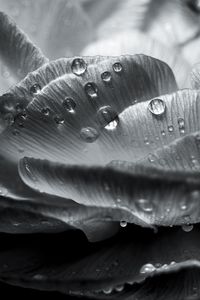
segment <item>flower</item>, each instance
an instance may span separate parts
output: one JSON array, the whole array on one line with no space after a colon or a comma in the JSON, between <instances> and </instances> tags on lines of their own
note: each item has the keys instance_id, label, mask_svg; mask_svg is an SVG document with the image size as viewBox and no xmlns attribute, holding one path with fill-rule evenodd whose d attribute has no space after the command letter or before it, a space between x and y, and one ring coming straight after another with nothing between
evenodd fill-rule
<instances>
[{"instance_id":1,"label":"flower","mask_svg":"<svg viewBox=\"0 0 200 300\"><path fill-rule=\"evenodd\" d=\"M24 78L0 97L0 145L1 166L0 179L1 188L0 223L1 232L28 235L2 236L4 246L0 250L0 280L13 284L42 290L59 291L69 295L97 299L115 298L124 299L169 299L171 292L174 299L199 299L199 242L198 235L200 186L199 181L199 81L199 66L195 66L190 76L193 88L179 90L173 73L167 64L155 58L141 54L121 56L78 56L50 61L16 26L4 13L0 13L0 40L3 41L0 51L1 58L15 76ZM186 288L182 290L180 278L185 282ZM29 235L44 232L51 235ZM165 285L166 279L170 286L170 291Z\"/></svg>"}]
</instances>

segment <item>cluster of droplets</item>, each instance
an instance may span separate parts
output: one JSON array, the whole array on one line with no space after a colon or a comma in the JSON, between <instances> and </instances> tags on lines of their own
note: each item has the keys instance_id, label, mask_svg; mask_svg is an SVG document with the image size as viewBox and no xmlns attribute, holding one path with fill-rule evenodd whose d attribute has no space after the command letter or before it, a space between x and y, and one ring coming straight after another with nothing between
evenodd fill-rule
<instances>
[{"instance_id":1,"label":"cluster of droplets","mask_svg":"<svg viewBox=\"0 0 200 300\"><path fill-rule=\"evenodd\" d=\"M140 274L145 275L151 274L157 271L169 270L170 269L177 264L173 261L168 264L163 264L163 265L159 263L158 263L154 265L150 263L145 264L141 267L140 272Z\"/></svg>"}]
</instances>

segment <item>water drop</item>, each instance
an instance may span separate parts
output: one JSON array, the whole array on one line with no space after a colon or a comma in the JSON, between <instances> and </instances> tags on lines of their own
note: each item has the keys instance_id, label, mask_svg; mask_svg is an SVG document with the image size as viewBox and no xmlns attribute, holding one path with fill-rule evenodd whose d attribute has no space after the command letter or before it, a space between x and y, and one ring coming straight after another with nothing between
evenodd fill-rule
<instances>
[{"instance_id":1,"label":"water drop","mask_svg":"<svg viewBox=\"0 0 200 300\"><path fill-rule=\"evenodd\" d=\"M153 161L154 163L156 159L157 159L155 155L151 154L149 154L148 158L149 162L153 163Z\"/></svg>"},{"instance_id":2,"label":"water drop","mask_svg":"<svg viewBox=\"0 0 200 300\"><path fill-rule=\"evenodd\" d=\"M86 84L84 88L85 88L85 92L87 95L88 96L92 99L94 99L98 97L98 90L97 86L94 82L90 82Z\"/></svg>"},{"instance_id":3,"label":"water drop","mask_svg":"<svg viewBox=\"0 0 200 300\"><path fill-rule=\"evenodd\" d=\"M106 83L107 83L111 82L112 76L111 78L111 73L107 71L105 73L104 71L101 75L102 80Z\"/></svg>"},{"instance_id":4,"label":"water drop","mask_svg":"<svg viewBox=\"0 0 200 300\"><path fill-rule=\"evenodd\" d=\"M94 142L98 137L99 135L98 131L94 128L90 127L85 127L87 128L82 128L80 132L80 136L85 142L90 143Z\"/></svg>"},{"instance_id":5,"label":"water drop","mask_svg":"<svg viewBox=\"0 0 200 300\"><path fill-rule=\"evenodd\" d=\"M148 263L144 265L143 265L141 269L140 268L140 273L143 274L149 274L155 271L156 270L155 266L151 265L153 264Z\"/></svg>"},{"instance_id":6,"label":"water drop","mask_svg":"<svg viewBox=\"0 0 200 300\"><path fill-rule=\"evenodd\" d=\"M37 83L35 83L35 84L31 86L30 91L31 94L34 95L39 93L41 89L41 86Z\"/></svg>"},{"instance_id":7,"label":"water drop","mask_svg":"<svg viewBox=\"0 0 200 300\"><path fill-rule=\"evenodd\" d=\"M193 225L191 224L183 224L182 226L182 230L186 232L188 232L192 231L193 227Z\"/></svg>"},{"instance_id":8,"label":"water drop","mask_svg":"<svg viewBox=\"0 0 200 300\"><path fill-rule=\"evenodd\" d=\"M77 58L73 60L71 67L72 72L76 75L79 76L83 74L87 69L87 65L85 61L81 58Z\"/></svg>"},{"instance_id":9,"label":"water drop","mask_svg":"<svg viewBox=\"0 0 200 300\"><path fill-rule=\"evenodd\" d=\"M178 122L179 130L181 134L185 133L185 123L184 119L180 118L179 117Z\"/></svg>"},{"instance_id":10,"label":"water drop","mask_svg":"<svg viewBox=\"0 0 200 300\"><path fill-rule=\"evenodd\" d=\"M121 73L123 70L123 68L120 62L117 62L113 64L113 68L114 72L119 73Z\"/></svg>"},{"instance_id":11,"label":"water drop","mask_svg":"<svg viewBox=\"0 0 200 300\"><path fill-rule=\"evenodd\" d=\"M123 291L124 287L124 285L119 285L115 287L115 291L119 292Z\"/></svg>"},{"instance_id":12,"label":"water drop","mask_svg":"<svg viewBox=\"0 0 200 300\"><path fill-rule=\"evenodd\" d=\"M55 120L56 124L60 125L64 124L64 120L63 117L57 115L57 116L54 117L54 122Z\"/></svg>"},{"instance_id":13,"label":"water drop","mask_svg":"<svg viewBox=\"0 0 200 300\"><path fill-rule=\"evenodd\" d=\"M6 126L10 126L11 125L14 123L14 117L12 113L7 113L4 117L4 119Z\"/></svg>"},{"instance_id":14,"label":"water drop","mask_svg":"<svg viewBox=\"0 0 200 300\"><path fill-rule=\"evenodd\" d=\"M46 116L49 116L50 112L50 109L47 107L41 109L41 113Z\"/></svg>"},{"instance_id":15,"label":"water drop","mask_svg":"<svg viewBox=\"0 0 200 300\"><path fill-rule=\"evenodd\" d=\"M171 134L174 130L174 129L173 125L169 125L168 128L168 130Z\"/></svg>"},{"instance_id":16,"label":"water drop","mask_svg":"<svg viewBox=\"0 0 200 300\"><path fill-rule=\"evenodd\" d=\"M123 220L121 221L120 222L120 226L124 228L125 227L127 226L127 222Z\"/></svg>"},{"instance_id":17,"label":"water drop","mask_svg":"<svg viewBox=\"0 0 200 300\"><path fill-rule=\"evenodd\" d=\"M166 134L164 130L162 130L161 133L162 136L166 136Z\"/></svg>"},{"instance_id":18,"label":"water drop","mask_svg":"<svg viewBox=\"0 0 200 300\"><path fill-rule=\"evenodd\" d=\"M108 287L108 288L103 289L103 293L106 294L111 294L112 292L112 287Z\"/></svg>"},{"instance_id":19,"label":"water drop","mask_svg":"<svg viewBox=\"0 0 200 300\"><path fill-rule=\"evenodd\" d=\"M63 106L68 112L73 113L75 112L76 103L75 102L72 98L68 97L67 97L63 100L62 104Z\"/></svg>"},{"instance_id":20,"label":"water drop","mask_svg":"<svg viewBox=\"0 0 200 300\"><path fill-rule=\"evenodd\" d=\"M114 130L117 126L119 122L119 119L116 111L115 111L109 106L105 106L101 108L100 108L97 113L98 120L101 126L102 125L105 129L110 130Z\"/></svg>"},{"instance_id":21,"label":"water drop","mask_svg":"<svg viewBox=\"0 0 200 300\"><path fill-rule=\"evenodd\" d=\"M152 202L151 202L147 199L138 199L137 202L138 205L141 210L145 212L150 213L153 211L153 206Z\"/></svg>"},{"instance_id":22,"label":"water drop","mask_svg":"<svg viewBox=\"0 0 200 300\"><path fill-rule=\"evenodd\" d=\"M159 116L163 114L164 114L166 107L166 105L164 101L158 98L151 100L148 105L148 108L151 113L155 115Z\"/></svg>"},{"instance_id":23,"label":"water drop","mask_svg":"<svg viewBox=\"0 0 200 300\"><path fill-rule=\"evenodd\" d=\"M46 276L41 274L35 274L33 277L33 279L38 280L45 280L46 278Z\"/></svg>"}]
</instances>

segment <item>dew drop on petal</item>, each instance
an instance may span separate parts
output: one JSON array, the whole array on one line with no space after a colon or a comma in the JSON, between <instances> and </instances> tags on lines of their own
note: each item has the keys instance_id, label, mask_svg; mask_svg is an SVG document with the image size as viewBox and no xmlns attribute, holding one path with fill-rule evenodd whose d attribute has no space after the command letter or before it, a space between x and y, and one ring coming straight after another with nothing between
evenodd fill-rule
<instances>
[{"instance_id":1,"label":"dew drop on petal","mask_svg":"<svg viewBox=\"0 0 200 300\"><path fill-rule=\"evenodd\" d=\"M183 118L179 118L178 121L179 130L181 134L185 133L185 122Z\"/></svg>"},{"instance_id":2,"label":"dew drop on petal","mask_svg":"<svg viewBox=\"0 0 200 300\"><path fill-rule=\"evenodd\" d=\"M35 83L35 84L31 86L30 91L31 94L34 95L40 92L41 90L41 86L37 83Z\"/></svg>"},{"instance_id":3,"label":"dew drop on petal","mask_svg":"<svg viewBox=\"0 0 200 300\"><path fill-rule=\"evenodd\" d=\"M88 143L92 143L93 142L97 139L99 135L98 131L94 128L90 127L84 127L86 128L82 128L80 132L80 136L82 139L83 140Z\"/></svg>"},{"instance_id":4,"label":"dew drop on petal","mask_svg":"<svg viewBox=\"0 0 200 300\"><path fill-rule=\"evenodd\" d=\"M120 62L117 62L113 64L113 69L115 73L121 73L123 70L123 68Z\"/></svg>"},{"instance_id":5,"label":"dew drop on petal","mask_svg":"<svg viewBox=\"0 0 200 300\"><path fill-rule=\"evenodd\" d=\"M153 264L148 263L144 265L143 265L141 269L140 268L140 273L143 274L149 274L155 271L156 270L155 266L151 265Z\"/></svg>"},{"instance_id":6,"label":"dew drop on petal","mask_svg":"<svg viewBox=\"0 0 200 300\"><path fill-rule=\"evenodd\" d=\"M151 202L147 199L138 199L137 202L138 207L143 211L149 213L151 213L153 210L153 206L152 202Z\"/></svg>"},{"instance_id":7,"label":"dew drop on petal","mask_svg":"<svg viewBox=\"0 0 200 300\"><path fill-rule=\"evenodd\" d=\"M115 291L119 292L123 291L124 287L124 285L119 285L115 287Z\"/></svg>"},{"instance_id":8,"label":"dew drop on petal","mask_svg":"<svg viewBox=\"0 0 200 300\"><path fill-rule=\"evenodd\" d=\"M94 99L98 97L98 90L97 86L94 82L90 82L86 84L85 83L85 88L84 86L85 92L89 98Z\"/></svg>"},{"instance_id":9,"label":"dew drop on petal","mask_svg":"<svg viewBox=\"0 0 200 300\"><path fill-rule=\"evenodd\" d=\"M173 125L169 125L168 128L168 130L171 134L174 130L174 129Z\"/></svg>"},{"instance_id":10,"label":"dew drop on petal","mask_svg":"<svg viewBox=\"0 0 200 300\"><path fill-rule=\"evenodd\" d=\"M192 231L193 227L193 225L191 224L183 224L182 226L182 230L186 232L188 232Z\"/></svg>"},{"instance_id":11,"label":"dew drop on petal","mask_svg":"<svg viewBox=\"0 0 200 300\"><path fill-rule=\"evenodd\" d=\"M110 72L106 71L102 73L101 76L102 80L106 83L112 82L111 81L112 77Z\"/></svg>"},{"instance_id":12,"label":"dew drop on petal","mask_svg":"<svg viewBox=\"0 0 200 300\"><path fill-rule=\"evenodd\" d=\"M42 107L41 113L46 116L49 116L50 112L50 109L47 107L43 108Z\"/></svg>"},{"instance_id":13,"label":"dew drop on petal","mask_svg":"<svg viewBox=\"0 0 200 300\"><path fill-rule=\"evenodd\" d=\"M87 65L85 61L81 58L77 58L73 60L71 67L72 72L76 75L79 76L83 74L87 69Z\"/></svg>"},{"instance_id":14,"label":"dew drop on petal","mask_svg":"<svg viewBox=\"0 0 200 300\"><path fill-rule=\"evenodd\" d=\"M157 99L153 99L149 102L148 107L149 111L154 115L155 115L159 116L164 114L166 108L166 104L165 103L162 99L156 98Z\"/></svg>"},{"instance_id":15,"label":"dew drop on petal","mask_svg":"<svg viewBox=\"0 0 200 300\"><path fill-rule=\"evenodd\" d=\"M124 228L125 227L127 226L127 222L123 220L120 221L120 226Z\"/></svg>"},{"instance_id":16,"label":"dew drop on petal","mask_svg":"<svg viewBox=\"0 0 200 300\"><path fill-rule=\"evenodd\" d=\"M73 113L75 112L76 103L75 102L72 98L68 97L67 97L63 100L62 104L63 106L68 112Z\"/></svg>"},{"instance_id":17,"label":"dew drop on petal","mask_svg":"<svg viewBox=\"0 0 200 300\"><path fill-rule=\"evenodd\" d=\"M103 293L106 294L111 294L112 292L112 287L107 287L109 288L103 289Z\"/></svg>"},{"instance_id":18,"label":"dew drop on petal","mask_svg":"<svg viewBox=\"0 0 200 300\"><path fill-rule=\"evenodd\" d=\"M97 113L97 117L100 124L101 125L106 129L109 130L114 130L117 126L119 122L119 120L117 112L113 110L110 106L104 106L99 109Z\"/></svg>"},{"instance_id":19,"label":"dew drop on petal","mask_svg":"<svg viewBox=\"0 0 200 300\"><path fill-rule=\"evenodd\" d=\"M64 124L64 120L63 117L62 117L58 115L54 117L54 120L56 124L60 125Z\"/></svg>"}]
</instances>

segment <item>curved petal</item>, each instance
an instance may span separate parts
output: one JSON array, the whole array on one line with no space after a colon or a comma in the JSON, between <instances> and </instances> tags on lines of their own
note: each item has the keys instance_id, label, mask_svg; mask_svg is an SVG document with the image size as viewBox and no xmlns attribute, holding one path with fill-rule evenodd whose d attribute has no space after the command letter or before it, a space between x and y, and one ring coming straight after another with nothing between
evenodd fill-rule
<instances>
[{"instance_id":1,"label":"curved petal","mask_svg":"<svg viewBox=\"0 0 200 300\"><path fill-rule=\"evenodd\" d=\"M77 203L82 205L95 207L98 214L98 209L105 208L108 216L114 221L130 222L144 226L159 225L169 226L200 222L200 211L199 198L200 193L199 174L184 174L175 172L161 171L150 168L145 170L138 168L131 172L102 167L90 167L68 166L60 165L46 161L25 158L20 162L19 169L20 175L25 183L32 188L40 192L73 199Z\"/></svg>"},{"instance_id":2,"label":"curved petal","mask_svg":"<svg viewBox=\"0 0 200 300\"><path fill-rule=\"evenodd\" d=\"M92 38L92 27L89 19L77 1L69 0L61 0L57 1L51 0L40 0L39 3L33 0L25 1L8 0L8 1L0 0L0 8L12 17L15 21L44 52L47 57L53 59L65 56L79 55L81 50Z\"/></svg>"},{"instance_id":3,"label":"curved petal","mask_svg":"<svg viewBox=\"0 0 200 300\"><path fill-rule=\"evenodd\" d=\"M47 66L43 66L50 84L43 83L43 87L41 91L31 94L34 98L26 108L26 117L23 119L19 116L12 125L7 128L2 134L0 138L3 147L1 150L3 154L15 160L26 155L41 158L47 158L54 161L81 162L85 161L86 164L96 162L98 155L100 164L110 160L109 153L102 155L99 149L98 136L101 130L103 139L112 139L112 131L108 136L103 128L116 118L118 114L126 107L136 102L144 101L152 97L158 96L162 92L172 91L176 90L176 84L172 72L166 64L147 56L139 55L134 56L110 57L101 57L94 59L92 64L88 63L92 60L79 58L67 60L67 67L65 64L65 60L57 62L51 66L58 66L58 69L61 73L67 69L67 74L70 67L70 73L59 77L54 80L48 75L50 70ZM40 77L43 71L37 71L32 77L28 76L26 81L19 86L18 93L20 88L26 95L30 86L30 79L33 85L35 76ZM19 146L25 150L21 154L16 152ZM91 155L95 151L97 156ZM78 62L78 72L76 68ZM30 87L29 94L29 99L31 89Z\"/></svg>"},{"instance_id":4,"label":"curved petal","mask_svg":"<svg viewBox=\"0 0 200 300\"><path fill-rule=\"evenodd\" d=\"M97 299L117 299L131 299L137 296L138 299L156 299L145 297L155 296L155 291L157 296L165 296L168 300L169 291L166 286L170 285L171 299L183 300L182 297L191 296L195 293L200 293L197 289L199 285L199 262L200 258L199 249L199 227L195 228L191 233L186 233L179 229L168 229L155 234L134 227L118 235L116 239L94 245L89 244L77 233L72 235L68 234L45 236L22 236L15 239L11 237L4 238L4 242L0 250L0 280L17 285L41 290L58 291L73 295ZM180 291L180 285L173 286L178 281L169 280L179 276L179 283L186 284ZM159 289L159 282L162 282L162 278L165 279L165 286L161 284ZM78 241L81 246L81 250L73 241ZM155 268L148 269L149 264ZM174 273L178 270L182 270L180 273ZM116 287L122 286L121 291ZM187 280L187 282L180 280L180 278ZM160 273L160 277L155 275ZM154 288L156 283L157 289ZM143 278L147 278L146 282ZM137 280L138 284L134 284Z\"/></svg>"},{"instance_id":5,"label":"curved petal","mask_svg":"<svg viewBox=\"0 0 200 300\"><path fill-rule=\"evenodd\" d=\"M23 32L19 30L13 22L9 19L7 15L0 11L0 58L12 72L17 79L21 79L25 77L29 72L33 71L48 61L42 54L39 49L30 42Z\"/></svg>"},{"instance_id":6,"label":"curved petal","mask_svg":"<svg viewBox=\"0 0 200 300\"><path fill-rule=\"evenodd\" d=\"M94 42L89 44L83 51L83 55L115 55L134 54L141 53L152 56L165 62L171 67L174 73L179 86L181 87L185 87L189 86L188 77L189 72L191 68L189 64L184 58L180 56L180 51L169 46L164 45L157 40L140 31L134 30L127 30L112 35L112 39L109 37L100 39Z\"/></svg>"}]
</instances>

